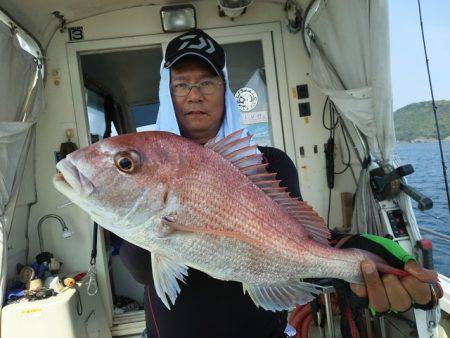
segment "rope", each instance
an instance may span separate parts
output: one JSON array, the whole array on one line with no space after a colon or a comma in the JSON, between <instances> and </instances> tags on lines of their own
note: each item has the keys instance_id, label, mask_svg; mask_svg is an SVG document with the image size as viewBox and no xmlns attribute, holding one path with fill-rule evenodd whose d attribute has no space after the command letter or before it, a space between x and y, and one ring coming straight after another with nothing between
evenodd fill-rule
<instances>
[{"instance_id":1,"label":"rope","mask_svg":"<svg viewBox=\"0 0 450 338\"><path fill-rule=\"evenodd\" d=\"M161 338L161 337L155 314L153 309L151 296L150 295L150 286L147 285L147 293L148 303L152 317L154 325L155 325L155 329L157 336L157 338Z\"/></svg>"},{"instance_id":2,"label":"rope","mask_svg":"<svg viewBox=\"0 0 450 338\"><path fill-rule=\"evenodd\" d=\"M83 305L81 300L81 296L79 290L77 289L75 289L77 296L77 303L76 307L77 313L80 317L83 313Z\"/></svg>"},{"instance_id":3,"label":"rope","mask_svg":"<svg viewBox=\"0 0 450 338\"><path fill-rule=\"evenodd\" d=\"M418 0L418 5L420 22L422 38L424 51L427 70L428 77L431 96L432 101L432 105L436 127L437 134L439 145L441 161L442 165L443 175L444 178L446 191L449 211L450 211L450 194L447 177L446 169L447 169L444 158L442 143L439 126L439 123L437 115L437 107L435 103L433 88L431 79L431 75L429 65L429 60L427 52L426 43L424 33L420 0Z\"/></svg>"}]
</instances>

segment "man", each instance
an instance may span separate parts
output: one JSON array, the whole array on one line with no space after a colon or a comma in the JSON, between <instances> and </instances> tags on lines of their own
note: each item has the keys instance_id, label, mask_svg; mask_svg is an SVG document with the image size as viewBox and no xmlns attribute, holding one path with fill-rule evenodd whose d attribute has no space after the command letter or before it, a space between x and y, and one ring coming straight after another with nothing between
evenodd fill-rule
<instances>
[{"instance_id":1,"label":"man","mask_svg":"<svg viewBox=\"0 0 450 338\"><path fill-rule=\"evenodd\" d=\"M150 261L150 253L124 241L121 250L121 257L135 279L145 285L145 305L148 336L162 338L282 338L287 324L286 312L279 313L269 312L255 306L248 295L244 295L240 283L216 280L197 270L190 269L186 284L181 286L181 292L173 308L169 311L157 297L152 280ZM168 45L161 69L161 79L159 92L160 106L156 129L168 131L184 136L201 145L216 136L221 138L241 128L240 113L233 95L230 90L225 63L225 54L223 48L202 30L193 30L174 39ZM431 295L429 286L413 276L400 280L394 276L387 275L380 278L372 262L364 262L362 268L367 285L350 285L356 296L365 299L368 295L368 302L373 310L380 313L392 309L399 311L407 310L412 303L425 304L430 303ZM273 148L258 148L265 156L270 164L269 171L278 172L278 177L289 190L293 196L300 197L297 172L292 162L284 153ZM364 239L347 237L337 239L337 246L364 246ZM416 277L425 272L412 261L408 261L404 268Z\"/></svg>"}]
</instances>

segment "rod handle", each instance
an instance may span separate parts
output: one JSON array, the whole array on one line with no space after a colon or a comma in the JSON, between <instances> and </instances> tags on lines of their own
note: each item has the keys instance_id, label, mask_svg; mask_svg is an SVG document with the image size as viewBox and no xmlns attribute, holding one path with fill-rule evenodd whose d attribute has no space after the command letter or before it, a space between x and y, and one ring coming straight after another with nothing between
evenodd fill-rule
<instances>
[{"instance_id":1,"label":"rod handle","mask_svg":"<svg viewBox=\"0 0 450 338\"><path fill-rule=\"evenodd\" d=\"M400 189L408 195L417 202L418 202L418 206L419 210L423 211L431 209L433 206L433 201L428 197L424 195L420 192L411 186L408 185L404 183L400 183Z\"/></svg>"}]
</instances>

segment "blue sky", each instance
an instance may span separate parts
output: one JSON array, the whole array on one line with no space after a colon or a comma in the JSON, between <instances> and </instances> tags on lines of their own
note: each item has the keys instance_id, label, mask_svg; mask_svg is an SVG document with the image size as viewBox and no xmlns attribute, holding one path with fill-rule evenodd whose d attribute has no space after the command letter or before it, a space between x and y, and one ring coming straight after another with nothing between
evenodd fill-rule
<instances>
[{"instance_id":1,"label":"blue sky","mask_svg":"<svg viewBox=\"0 0 450 338\"><path fill-rule=\"evenodd\" d=\"M394 110L413 102L430 100L430 96L420 29L417 0L388 0L390 13L390 26L391 66L393 97ZM450 100L450 0L421 0L422 14L423 19L434 92L436 100L443 99Z\"/></svg>"}]
</instances>

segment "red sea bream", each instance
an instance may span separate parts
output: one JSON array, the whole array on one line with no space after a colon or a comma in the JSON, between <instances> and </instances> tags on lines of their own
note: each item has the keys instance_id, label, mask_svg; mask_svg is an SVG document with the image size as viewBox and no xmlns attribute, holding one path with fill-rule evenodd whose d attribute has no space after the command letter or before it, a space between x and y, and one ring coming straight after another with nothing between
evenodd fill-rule
<instances>
[{"instance_id":1,"label":"red sea bream","mask_svg":"<svg viewBox=\"0 0 450 338\"><path fill-rule=\"evenodd\" d=\"M362 260L370 258L380 265L382 261L369 253L354 249L341 250L330 247L327 242L329 232L322 219L307 203L291 198L275 178L275 174L269 174L261 162L261 156L250 143L250 136L241 138L239 131L220 141L211 140L204 147L182 137L164 132L144 132L113 137L72 153L56 165L59 171L54 180L56 188L90 215L94 221L126 240L151 252L154 282L157 293L167 307L173 305L180 290L178 281L183 281L190 267L203 271L215 278L242 282L244 289L257 305L269 310L291 309L310 300L320 291L314 285L303 282L302 278L332 277L355 283L362 283L360 264Z\"/></svg>"}]
</instances>

